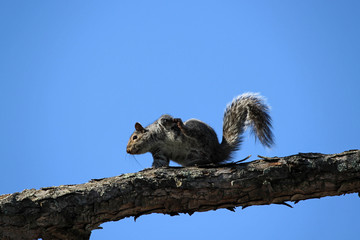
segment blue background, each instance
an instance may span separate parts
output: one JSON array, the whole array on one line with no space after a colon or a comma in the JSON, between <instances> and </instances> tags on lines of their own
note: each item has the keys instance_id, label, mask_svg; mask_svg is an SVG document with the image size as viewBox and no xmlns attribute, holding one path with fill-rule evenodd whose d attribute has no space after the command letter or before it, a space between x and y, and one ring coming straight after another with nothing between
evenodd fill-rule
<instances>
[{"instance_id":1,"label":"blue background","mask_svg":"<svg viewBox=\"0 0 360 240\"><path fill-rule=\"evenodd\" d=\"M221 138L223 112L227 103L243 92L259 92L266 97L271 105L276 146L270 150L264 148L247 133L241 150L235 156L235 161L252 153L252 161L258 154L268 156L283 156L304 152L336 153L359 148L360 118L360 1L187 1L0 1L0 157L1 161L0 194L12 193L29 188L83 183L95 178L109 177L140 170L151 166L151 154L135 156L126 155L125 146L137 120L147 126L165 112L184 119L197 118L211 125ZM239 209L234 213L222 210L173 217L155 214L140 217L136 222L129 218L120 221L103 224L104 230L94 230L90 239L240 239L352 239L359 237L360 199L356 194L300 202L292 209L279 205L249 207L244 210Z\"/></svg>"}]
</instances>

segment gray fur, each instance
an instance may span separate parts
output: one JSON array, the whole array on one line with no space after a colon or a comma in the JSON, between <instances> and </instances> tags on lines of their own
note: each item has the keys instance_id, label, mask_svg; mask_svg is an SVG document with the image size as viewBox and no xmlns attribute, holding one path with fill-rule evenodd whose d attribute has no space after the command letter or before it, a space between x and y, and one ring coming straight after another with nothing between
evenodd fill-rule
<instances>
[{"instance_id":1,"label":"gray fur","mask_svg":"<svg viewBox=\"0 0 360 240\"><path fill-rule=\"evenodd\" d=\"M271 129L271 116L268 114L269 108L264 102L263 98L256 94L250 93L246 93L234 99L231 104L227 106L224 114L223 125L223 138L220 145L215 131L208 124L196 119L191 119L183 123L181 119L173 117L169 115L163 115L153 123L144 128L137 123L135 132L131 136L127 146L127 152L131 154L140 154L148 152L152 153L154 159L153 164L155 168L169 165L169 161L171 160L184 166L188 166L214 164L225 162L231 159L231 155L234 151L238 150L242 141L242 134L249 125L252 131L264 146L270 147L273 143L273 135Z\"/></svg>"}]
</instances>

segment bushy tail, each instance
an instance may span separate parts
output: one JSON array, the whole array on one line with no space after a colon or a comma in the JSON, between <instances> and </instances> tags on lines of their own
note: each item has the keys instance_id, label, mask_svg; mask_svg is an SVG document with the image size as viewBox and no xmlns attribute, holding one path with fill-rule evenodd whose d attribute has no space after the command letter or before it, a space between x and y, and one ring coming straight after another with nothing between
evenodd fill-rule
<instances>
[{"instance_id":1,"label":"bushy tail","mask_svg":"<svg viewBox=\"0 0 360 240\"><path fill-rule=\"evenodd\" d=\"M260 95L253 93L245 93L234 99L227 107L224 114L223 123L223 136L221 144L224 158L223 161L229 160L233 152L239 149L242 141L242 136L247 127L250 126L251 130L264 146L269 147L273 144L273 134L271 130L272 127L271 122L271 118L269 114L269 107L264 103L264 99Z\"/></svg>"}]
</instances>

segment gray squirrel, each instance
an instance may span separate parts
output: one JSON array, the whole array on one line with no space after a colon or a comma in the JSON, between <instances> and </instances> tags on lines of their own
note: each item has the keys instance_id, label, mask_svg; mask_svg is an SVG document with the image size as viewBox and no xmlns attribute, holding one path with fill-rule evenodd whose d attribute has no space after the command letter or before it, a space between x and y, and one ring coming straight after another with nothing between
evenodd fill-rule
<instances>
[{"instance_id":1,"label":"gray squirrel","mask_svg":"<svg viewBox=\"0 0 360 240\"><path fill-rule=\"evenodd\" d=\"M264 146L270 147L274 144L273 137L271 119L269 113L269 106L264 103L264 99L260 95L253 93L244 93L233 100L226 108L223 119L223 133L222 142L219 144L217 135L211 127L202 121L195 119L191 119L184 122L179 118L174 118L169 115L163 115L153 123L144 128L140 123L136 122L134 132L131 136L127 145L127 153L132 154L141 154L149 152L153 155L153 162L152 166L155 168L169 166L169 161L171 160L183 166L196 166L225 163L231 159L233 153L239 149L242 141L242 136L247 127L250 126L252 131Z\"/></svg>"}]
</instances>

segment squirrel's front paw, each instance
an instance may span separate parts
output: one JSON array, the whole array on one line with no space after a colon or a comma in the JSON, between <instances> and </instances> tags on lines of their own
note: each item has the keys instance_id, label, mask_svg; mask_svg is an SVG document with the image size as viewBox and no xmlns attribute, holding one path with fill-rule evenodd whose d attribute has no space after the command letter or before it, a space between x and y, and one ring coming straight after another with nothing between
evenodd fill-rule
<instances>
[{"instance_id":1,"label":"squirrel's front paw","mask_svg":"<svg viewBox=\"0 0 360 240\"><path fill-rule=\"evenodd\" d=\"M183 125L184 127L182 120L179 118L174 118L173 120L177 125L179 128L179 129L183 129Z\"/></svg>"}]
</instances>

